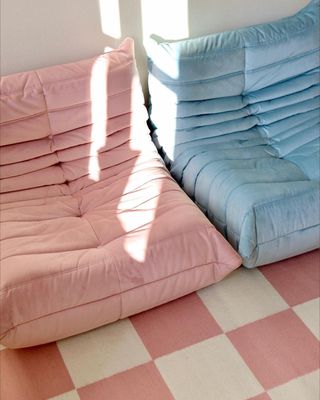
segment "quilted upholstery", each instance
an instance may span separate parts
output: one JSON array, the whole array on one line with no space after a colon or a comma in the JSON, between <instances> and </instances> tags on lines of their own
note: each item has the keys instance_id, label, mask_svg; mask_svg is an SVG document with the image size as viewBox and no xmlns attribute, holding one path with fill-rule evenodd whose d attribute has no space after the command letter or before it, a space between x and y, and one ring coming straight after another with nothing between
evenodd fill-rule
<instances>
[{"instance_id":1,"label":"quilted upholstery","mask_svg":"<svg viewBox=\"0 0 320 400\"><path fill-rule=\"evenodd\" d=\"M1 342L9 347L21 347L40 344L82 332L158 305L220 280L242 263L240 257L180 189L170 176L151 141L145 122L147 117L135 64L132 39L127 39L119 49L93 59L4 77L1 81L1 298L0 306Z\"/></svg>"},{"instance_id":2,"label":"quilted upholstery","mask_svg":"<svg viewBox=\"0 0 320 400\"><path fill-rule=\"evenodd\" d=\"M320 130L319 95L319 0L313 0L296 15L274 22L188 40L166 43L161 43L151 40L148 47L149 59L149 83L152 104L151 117L155 129L154 140L170 168L172 174L188 194L199 206L241 255L245 266L252 267L269 263L317 248L319 244L320 203L319 196L320 162L319 134Z\"/></svg>"}]
</instances>

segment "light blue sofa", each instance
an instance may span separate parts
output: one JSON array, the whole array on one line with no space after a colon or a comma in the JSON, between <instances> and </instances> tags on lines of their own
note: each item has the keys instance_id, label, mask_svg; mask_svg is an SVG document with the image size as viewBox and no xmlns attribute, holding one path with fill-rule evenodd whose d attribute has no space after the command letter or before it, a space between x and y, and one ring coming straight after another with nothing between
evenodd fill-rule
<instances>
[{"instance_id":1,"label":"light blue sofa","mask_svg":"<svg viewBox=\"0 0 320 400\"><path fill-rule=\"evenodd\" d=\"M319 0L314 0L295 15L272 23L268 23L228 32L175 42L162 42L151 40L147 49L149 61L149 87L151 98L151 120L155 129L154 140L175 179L242 256L243 264L249 268L269 263L315 249L319 246L320 201L319 190L320 165L319 128L320 119L319 102L319 68L320 64L319 41Z\"/></svg>"}]
</instances>

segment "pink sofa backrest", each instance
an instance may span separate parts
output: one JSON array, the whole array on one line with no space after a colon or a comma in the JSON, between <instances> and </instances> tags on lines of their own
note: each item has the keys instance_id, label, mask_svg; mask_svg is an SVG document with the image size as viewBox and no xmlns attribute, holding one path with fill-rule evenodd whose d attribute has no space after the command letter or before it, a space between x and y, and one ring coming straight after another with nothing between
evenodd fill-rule
<instances>
[{"instance_id":1,"label":"pink sofa backrest","mask_svg":"<svg viewBox=\"0 0 320 400\"><path fill-rule=\"evenodd\" d=\"M149 138L146 123L147 115L143 103L143 97L136 68L132 39L126 39L118 49L95 58L73 63L11 75L1 78L0 149L1 202L10 202L72 193L104 177L110 171L123 163L133 159L142 152Z\"/></svg>"}]
</instances>

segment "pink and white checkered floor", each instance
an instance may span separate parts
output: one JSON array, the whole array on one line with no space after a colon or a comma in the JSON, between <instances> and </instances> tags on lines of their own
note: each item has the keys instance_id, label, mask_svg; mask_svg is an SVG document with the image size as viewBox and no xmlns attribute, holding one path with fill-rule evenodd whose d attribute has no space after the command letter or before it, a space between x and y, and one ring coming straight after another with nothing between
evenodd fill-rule
<instances>
[{"instance_id":1,"label":"pink and white checkered floor","mask_svg":"<svg viewBox=\"0 0 320 400\"><path fill-rule=\"evenodd\" d=\"M319 400L319 297L320 253L315 251L310 253L254 270L238 269L222 282L157 308L81 335L46 345L28 349L12 350L1 348L1 369L0 400L33 400L44 399L67 400L212 400Z\"/></svg>"}]
</instances>

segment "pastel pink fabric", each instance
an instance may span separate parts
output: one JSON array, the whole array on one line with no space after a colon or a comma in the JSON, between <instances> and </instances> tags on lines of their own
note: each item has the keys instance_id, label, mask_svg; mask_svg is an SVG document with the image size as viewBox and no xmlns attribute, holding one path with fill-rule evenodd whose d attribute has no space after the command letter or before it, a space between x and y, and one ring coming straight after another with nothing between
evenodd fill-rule
<instances>
[{"instance_id":1,"label":"pastel pink fabric","mask_svg":"<svg viewBox=\"0 0 320 400\"><path fill-rule=\"evenodd\" d=\"M118 49L95 58L74 63L8 76L1 79L1 168L1 272L0 331L1 343L12 348L36 345L56 340L88 330L164 303L220 280L241 264L241 259L170 177L150 140L146 122L147 116L135 63L132 40L127 38Z\"/></svg>"}]
</instances>

